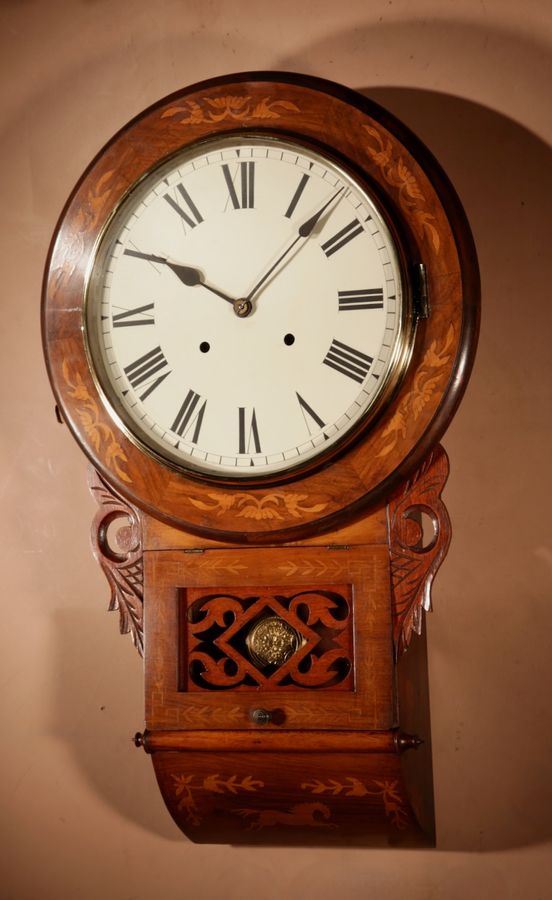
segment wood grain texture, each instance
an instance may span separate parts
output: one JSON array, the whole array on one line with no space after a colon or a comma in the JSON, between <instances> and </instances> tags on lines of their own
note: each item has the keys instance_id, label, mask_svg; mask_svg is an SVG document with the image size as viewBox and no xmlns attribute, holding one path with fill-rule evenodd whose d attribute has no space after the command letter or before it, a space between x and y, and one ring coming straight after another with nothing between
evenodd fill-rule
<instances>
[{"instance_id":1,"label":"wood grain texture","mask_svg":"<svg viewBox=\"0 0 552 900\"><path fill-rule=\"evenodd\" d=\"M423 612L431 611L431 589L434 578L449 548L451 537L451 527L448 513L440 497L449 473L448 457L441 446L437 446L429 455L423 464L388 504L389 528L389 544L391 564L393 619L393 633L396 652L401 654L409 645L413 633L421 634ZM425 518L427 534L424 535L423 522Z\"/></svg>"},{"instance_id":2,"label":"wood grain texture","mask_svg":"<svg viewBox=\"0 0 552 900\"><path fill-rule=\"evenodd\" d=\"M181 689L189 691L249 691L259 689L266 691L296 691L300 688L312 690L354 690L353 619L352 592L349 585L327 584L322 582L290 590L289 585L264 585L245 588L220 587L213 591L205 588L180 591L180 658ZM269 660L259 658L260 647L255 645L255 637L264 626L265 646Z\"/></svg>"},{"instance_id":3,"label":"wood grain texture","mask_svg":"<svg viewBox=\"0 0 552 900\"><path fill-rule=\"evenodd\" d=\"M414 816L406 794L400 759L396 754L354 753L347 754L287 752L284 765L280 754L264 753L209 753L158 751L151 756L162 794L178 826L194 841L202 843L324 845L383 845L410 846L430 843L421 830Z\"/></svg>"},{"instance_id":4,"label":"wood grain texture","mask_svg":"<svg viewBox=\"0 0 552 900\"><path fill-rule=\"evenodd\" d=\"M431 843L434 832L425 643L413 638L410 651L396 658L420 629L422 610L429 608L431 582L448 546L451 528L440 495L449 468L442 449L433 450L461 398L471 368L478 330L479 281L473 243L462 209L444 174L415 137L376 104L330 82L282 73L249 73L212 80L181 91L146 110L110 141L83 175L60 218L46 269L43 298L43 335L49 373L62 416L95 468L90 485L100 505L93 527L94 550L111 586L111 607L120 609L122 627L145 652L146 734L142 740L152 757L162 794L177 824L194 840L205 842L391 844ZM415 322L411 292L407 290L413 340L409 367L388 402L323 459L289 473L246 484L199 477L164 464L131 439L104 400L87 354L84 311L87 275L104 228L128 189L169 155L214 134L281 134L332 155L358 174L383 207L405 268L423 262L427 271L430 317ZM290 656L269 665L251 653L251 631L273 615L298 637ZM421 749L399 754L399 725L415 736L403 742ZM327 677L339 655L349 666L331 685ZM425 515L434 525L428 540L419 524ZM347 615L336 625L334 613L342 603ZM333 598L333 612L319 597Z\"/></svg>"},{"instance_id":5,"label":"wood grain texture","mask_svg":"<svg viewBox=\"0 0 552 900\"><path fill-rule=\"evenodd\" d=\"M144 653L143 599L143 555L141 539L141 522L140 513L116 494L98 474L94 468L89 466L89 488L99 507L92 524L91 541L93 552L105 575L111 590L109 611L119 610L119 629L122 634L130 633L134 644L142 657Z\"/></svg>"},{"instance_id":6,"label":"wood grain texture","mask_svg":"<svg viewBox=\"0 0 552 900\"><path fill-rule=\"evenodd\" d=\"M258 543L289 541L336 528L378 504L416 468L447 426L464 388L474 354L478 319L478 269L469 230L454 192L432 158L412 135L386 112L359 95L328 82L285 74L260 73L225 77L188 88L152 107L122 130L97 157L70 198L53 241L44 280L43 331L48 367L57 402L69 427L99 472L128 500L161 519L212 540ZM86 278L99 237L112 212L130 186L168 155L209 135L248 130L263 132L268 128L273 133L284 133L304 142L323 145L361 171L387 211L406 262L423 262L427 268L431 316L418 324L409 369L391 400L368 429L337 448L322 467L313 465L290 476L245 488L229 483L204 480L167 467L130 440L105 404L89 367L83 330Z\"/></svg>"},{"instance_id":7,"label":"wood grain texture","mask_svg":"<svg viewBox=\"0 0 552 900\"><path fill-rule=\"evenodd\" d=\"M275 535L270 543L279 546L350 546L381 543L387 540L387 521L385 505L373 509L361 519L330 530L320 530L301 539L281 541ZM143 544L144 550L182 549L195 551L203 549L213 548L236 547L235 541L226 539L217 540L172 526L153 516L142 515Z\"/></svg>"},{"instance_id":8,"label":"wood grain texture","mask_svg":"<svg viewBox=\"0 0 552 900\"><path fill-rule=\"evenodd\" d=\"M448 470L446 455L437 447L421 468L390 501L386 512L380 508L364 519L365 531L374 542L332 545L345 535L358 542L364 533L359 523L325 537L331 546L309 542L276 548L187 546L180 533L131 508L93 472L90 486L100 505L93 529L99 561L124 600L128 565L146 560L146 700L148 729L139 741L151 755L165 801L178 824L194 841L291 844L314 843L429 845L434 839L432 772L425 642L416 641L394 671L391 612L396 647L407 647L403 634L410 636L414 600L421 611L424 593L448 547L448 520L439 498ZM195 645L189 640L187 611L207 595L216 601L208 617L230 625L227 606L215 598L230 598L238 633L247 607L236 603L237 598L263 597L281 615L281 599L308 592L316 606L302 614L313 627L321 590L346 593L354 614L349 621L347 648L354 665L344 702L321 701L317 688L301 699L297 685L285 688L285 700L268 678L243 692L230 683L223 696L208 690L189 692L188 657ZM431 512L441 529L423 545L419 509ZM165 550L141 550L139 537L148 527L161 536ZM274 721L260 727L250 719L253 708L269 708ZM409 563L406 584L393 568L407 551ZM252 794L256 782L263 782L262 795L242 806L240 797ZM398 756L405 747L417 747L392 764L392 778L384 756ZM278 583L259 585L259 577L278 574ZM225 775L222 767L229 754L237 761ZM276 794L264 788L279 772ZM281 773L296 779L299 765L306 779L298 785ZM108 530L118 523L116 547ZM311 798L303 797L304 785L310 785ZM321 615L332 616L322 603Z\"/></svg>"},{"instance_id":9,"label":"wood grain texture","mask_svg":"<svg viewBox=\"0 0 552 900\"><path fill-rule=\"evenodd\" d=\"M145 553L145 585L146 607L145 611L148 652L146 656L146 720L148 729L255 729L250 717L252 708L260 705L278 713L276 721L265 726L269 729L282 727L294 729L388 729L394 726L389 558L386 546L322 551L310 547L245 550L208 550L200 555L166 551ZM200 590L202 594L235 591L240 597L256 591L266 575L290 596L312 589L316 574L326 586L349 584L352 601L352 643L354 647L354 690L314 690L296 685L282 691L267 684L240 691L229 690L203 691L177 690L186 677L186 646L178 636L187 625L178 611L182 609L182 592Z\"/></svg>"},{"instance_id":10,"label":"wood grain texture","mask_svg":"<svg viewBox=\"0 0 552 900\"><path fill-rule=\"evenodd\" d=\"M258 729L254 731L222 731L218 730L198 731L147 731L140 736L139 745L143 747L148 754L162 750L183 751L199 750L203 751L280 752L315 751L330 751L334 753L364 752L385 753L400 753L407 749L412 736L404 735L398 731L367 732L341 731L319 731L313 730L304 732L280 730L265 731Z\"/></svg>"}]
</instances>

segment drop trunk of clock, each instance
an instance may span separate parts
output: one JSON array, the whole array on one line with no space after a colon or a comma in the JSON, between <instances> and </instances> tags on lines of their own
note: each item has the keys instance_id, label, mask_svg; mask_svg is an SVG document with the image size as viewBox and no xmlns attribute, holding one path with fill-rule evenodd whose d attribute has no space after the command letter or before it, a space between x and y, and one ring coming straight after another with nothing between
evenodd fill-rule
<instances>
[{"instance_id":1,"label":"drop trunk of clock","mask_svg":"<svg viewBox=\"0 0 552 900\"><path fill-rule=\"evenodd\" d=\"M473 362L478 329L479 285L475 249L460 203L440 167L411 133L382 108L338 84L286 73L248 73L212 79L161 101L121 130L98 155L75 189L58 223L45 272L42 339L59 413L91 462L90 486L99 506L92 530L94 550L111 586L111 607L145 659L146 726L135 741L150 754L164 800L179 827L195 842L428 845L435 840L424 614L430 608L431 582L448 549L451 528L440 496L449 467L439 442L460 400Z\"/></svg>"},{"instance_id":2,"label":"drop trunk of clock","mask_svg":"<svg viewBox=\"0 0 552 900\"><path fill-rule=\"evenodd\" d=\"M139 650L145 646L146 729L136 740L151 756L164 799L178 826L194 841L244 843L432 844L434 836L432 775L425 639L421 628L423 608L428 609L431 582L451 539L448 518L440 497L449 469L445 452L438 446L415 475L388 502L356 524L307 540L259 549L208 541L171 527L127 504L91 469L91 488L100 506L93 530L95 552L112 586L112 608L119 607L122 631L130 631ZM108 541L108 528L118 517L121 528L113 548ZM277 512L279 499L275 494L267 503ZM429 534L423 532L422 517L430 521ZM259 506L243 507L255 516Z\"/></svg>"}]
</instances>

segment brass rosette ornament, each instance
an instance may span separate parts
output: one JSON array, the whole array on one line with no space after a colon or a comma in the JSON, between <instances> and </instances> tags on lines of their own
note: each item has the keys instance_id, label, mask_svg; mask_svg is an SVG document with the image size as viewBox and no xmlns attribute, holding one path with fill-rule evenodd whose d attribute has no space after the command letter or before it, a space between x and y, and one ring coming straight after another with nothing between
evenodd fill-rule
<instances>
[{"instance_id":1,"label":"brass rosette ornament","mask_svg":"<svg viewBox=\"0 0 552 900\"><path fill-rule=\"evenodd\" d=\"M278 616L267 616L256 623L247 636L246 643L249 654L253 662L260 668L268 666L281 666L295 653L302 643L300 635L290 624Z\"/></svg>"}]
</instances>

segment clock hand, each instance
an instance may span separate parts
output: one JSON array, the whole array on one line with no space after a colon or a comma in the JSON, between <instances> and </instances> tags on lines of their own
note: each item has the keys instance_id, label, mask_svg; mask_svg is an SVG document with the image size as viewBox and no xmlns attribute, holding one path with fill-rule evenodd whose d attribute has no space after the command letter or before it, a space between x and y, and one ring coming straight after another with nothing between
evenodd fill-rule
<instances>
[{"instance_id":1,"label":"clock hand","mask_svg":"<svg viewBox=\"0 0 552 900\"><path fill-rule=\"evenodd\" d=\"M299 227L297 235L292 242L257 282L244 301L246 303L250 303L252 298L259 289L268 279L272 273L289 254L300 240L309 238L313 232L318 222L325 211L336 199L343 191L345 187L341 187L336 193L332 195L318 211Z\"/></svg>"},{"instance_id":2,"label":"clock hand","mask_svg":"<svg viewBox=\"0 0 552 900\"><path fill-rule=\"evenodd\" d=\"M193 286L200 285L233 305L242 301L236 301L225 293L210 285L204 281L202 272L197 268L171 262L167 258L128 249L124 249L124 254L158 264L166 265L179 279L185 286Z\"/></svg>"}]
</instances>

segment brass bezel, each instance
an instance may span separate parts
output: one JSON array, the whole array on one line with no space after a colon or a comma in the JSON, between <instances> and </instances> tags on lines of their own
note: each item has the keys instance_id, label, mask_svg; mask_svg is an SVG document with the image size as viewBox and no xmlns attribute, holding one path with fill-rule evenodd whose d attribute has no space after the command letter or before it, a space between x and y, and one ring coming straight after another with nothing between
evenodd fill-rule
<instances>
[{"instance_id":1,"label":"brass bezel","mask_svg":"<svg viewBox=\"0 0 552 900\"><path fill-rule=\"evenodd\" d=\"M408 276L409 265L402 237L368 177L335 149L293 132L243 128L237 131L227 131L199 139L160 159L145 171L124 193L99 232L89 259L84 281L83 337L88 366L97 391L106 412L129 441L155 461L184 476L208 483L254 488L259 485L280 484L331 464L353 444L362 438L391 401L408 367L414 346L417 322L414 314L411 282ZM101 362L98 366L91 340L90 313L92 284L96 276L95 268L112 225L136 193L145 189L144 183L172 167L176 159L193 157L199 148L214 143L248 143L256 140L298 146L326 161L356 183L374 208L387 230L396 258L401 293L400 322L391 361L369 407L347 431L326 448L322 444L320 452L278 470L264 473L247 469L235 473L211 471L163 453L161 448L133 431L131 423L135 424L118 399L109 395L109 378L105 369L100 375L98 369L102 370L101 351L96 352Z\"/></svg>"}]
</instances>

